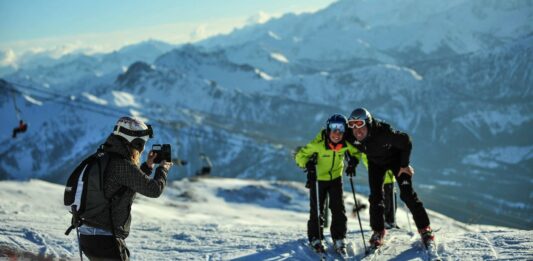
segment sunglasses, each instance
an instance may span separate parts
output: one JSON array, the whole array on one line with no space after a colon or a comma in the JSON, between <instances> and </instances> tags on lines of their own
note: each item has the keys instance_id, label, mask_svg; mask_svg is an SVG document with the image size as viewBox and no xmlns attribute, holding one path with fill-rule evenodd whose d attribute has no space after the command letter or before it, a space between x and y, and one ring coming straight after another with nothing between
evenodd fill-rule
<instances>
[{"instance_id":1,"label":"sunglasses","mask_svg":"<svg viewBox=\"0 0 533 261\"><path fill-rule=\"evenodd\" d=\"M330 123L328 126L331 131L337 131L343 133L345 132L345 125L342 123Z\"/></svg>"},{"instance_id":2,"label":"sunglasses","mask_svg":"<svg viewBox=\"0 0 533 261\"><path fill-rule=\"evenodd\" d=\"M359 128L357 129L364 127L366 124L364 120L349 120L348 123L348 127L351 128Z\"/></svg>"}]
</instances>

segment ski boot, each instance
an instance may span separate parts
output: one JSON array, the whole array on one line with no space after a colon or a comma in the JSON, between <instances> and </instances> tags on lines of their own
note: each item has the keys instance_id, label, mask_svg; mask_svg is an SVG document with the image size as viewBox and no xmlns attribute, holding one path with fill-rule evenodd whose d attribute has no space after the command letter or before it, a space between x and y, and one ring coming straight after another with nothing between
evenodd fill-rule
<instances>
[{"instance_id":1,"label":"ski boot","mask_svg":"<svg viewBox=\"0 0 533 261\"><path fill-rule=\"evenodd\" d=\"M316 239L310 242L310 244L311 248L317 253L325 253L325 249L324 245L323 245L321 240L317 239Z\"/></svg>"},{"instance_id":2,"label":"ski boot","mask_svg":"<svg viewBox=\"0 0 533 261\"><path fill-rule=\"evenodd\" d=\"M336 239L338 240L334 240L334 248L337 253L343 256L345 256L347 255L346 244L344 239Z\"/></svg>"},{"instance_id":3,"label":"ski boot","mask_svg":"<svg viewBox=\"0 0 533 261\"><path fill-rule=\"evenodd\" d=\"M385 233L386 235L386 230L384 229L381 231L374 231L369 241L370 243L369 249L367 252L367 254L371 254L377 251L377 249L383 245L384 239Z\"/></svg>"},{"instance_id":4,"label":"ski boot","mask_svg":"<svg viewBox=\"0 0 533 261\"><path fill-rule=\"evenodd\" d=\"M435 242L435 237L432 230L430 226L428 226L424 228L419 230L420 236L421 234L421 239L423 243L427 250L430 246L434 246Z\"/></svg>"},{"instance_id":5,"label":"ski boot","mask_svg":"<svg viewBox=\"0 0 533 261\"><path fill-rule=\"evenodd\" d=\"M373 246L379 247L380 246L383 244L383 240L386 233L386 230L384 229L381 231L374 231L370 239L370 245Z\"/></svg>"},{"instance_id":6,"label":"ski boot","mask_svg":"<svg viewBox=\"0 0 533 261\"><path fill-rule=\"evenodd\" d=\"M441 259L437 249L437 246L435 240L435 236L432 230L429 226L419 230L423 244L427 252L428 258L428 260L433 261L440 261Z\"/></svg>"}]
</instances>

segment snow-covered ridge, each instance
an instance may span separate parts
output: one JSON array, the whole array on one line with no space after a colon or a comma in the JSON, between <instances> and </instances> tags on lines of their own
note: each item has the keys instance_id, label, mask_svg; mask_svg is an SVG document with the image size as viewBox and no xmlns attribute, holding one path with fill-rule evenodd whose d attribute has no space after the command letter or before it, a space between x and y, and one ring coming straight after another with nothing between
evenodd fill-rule
<instances>
[{"instance_id":1,"label":"snow-covered ridge","mask_svg":"<svg viewBox=\"0 0 533 261\"><path fill-rule=\"evenodd\" d=\"M134 260L227 260L231 259L244 260L312 260L317 257L306 245L306 225L308 217L308 191L301 182L274 182L213 178L209 179L175 181L169 184L160 198L153 199L138 195L132 207L132 232L126 241ZM69 214L62 204L63 186L36 180L26 182L0 181L0 222L0 258L11 257L67 259L75 259L79 256L75 232L66 237L63 233L70 224ZM432 225L436 232L440 254L446 260L533 259L533 240L531 232L492 226L467 225L429 210ZM404 210L399 208L397 218L402 230L389 230L389 248L377 260L403 259L424 260L426 256L421 249L418 236L409 234L408 223ZM355 261L363 257L364 250L356 218L350 216L348 220L348 232L347 239L355 251ZM368 212L364 211L361 217L365 233L369 238ZM346 206L349 211L353 206L352 196L346 198ZM325 231L326 240L330 242L329 232Z\"/></svg>"}]
</instances>

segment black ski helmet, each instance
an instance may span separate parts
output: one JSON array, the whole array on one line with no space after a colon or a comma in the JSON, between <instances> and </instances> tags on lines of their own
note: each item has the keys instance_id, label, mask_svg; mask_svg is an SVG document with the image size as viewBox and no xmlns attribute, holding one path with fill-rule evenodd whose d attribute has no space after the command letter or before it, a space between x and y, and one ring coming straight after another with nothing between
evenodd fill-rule
<instances>
[{"instance_id":1,"label":"black ski helmet","mask_svg":"<svg viewBox=\"0 0 533 261\"><path fill-rule=\"evenodd\" d=\"M363 120L365 124L365 125L370 126L372 123L373 119L370 113L367 109L360 107L362 108L358 108L352 111L348 119L348 122L354 120Z\"/></svg>"},{"instance_id":2,"label":"black ski helmet","mask_svg":"<svg viewBox=\"0 0 533 261\"><path fill-rule=\"evenodd\" d=\"M347 120L345 116L341 114L332 114L334 115L330 116L326 122L326 130L328 134L329 134L331 130L330 125L335 123L342 124L343 124L344 128L343 132L346 131L347 125Z\"/></svg>"}]
</instances>

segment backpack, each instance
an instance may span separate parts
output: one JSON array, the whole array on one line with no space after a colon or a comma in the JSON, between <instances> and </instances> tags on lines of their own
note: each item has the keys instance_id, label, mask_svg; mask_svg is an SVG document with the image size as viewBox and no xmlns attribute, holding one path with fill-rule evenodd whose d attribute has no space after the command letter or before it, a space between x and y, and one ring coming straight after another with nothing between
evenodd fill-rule
<instances>
[{"instance_id":1,"label":"backpack","mask_svg":"<svg viewBox=\"0 0 533 261\"><path fill-rule=\"evenodd\" d=\"M110 199L106 198L104 194L104 189L105 171L111 158L110 153L103 152L103 145L96 152L81 162L70 175L67 181L64 193L64 204L72 214L72 221L70 226L64 234L68 236L72 229L80 227L84 219L92 217L110 208Z\"/></svg>"}]
</instances>

